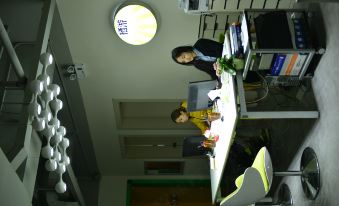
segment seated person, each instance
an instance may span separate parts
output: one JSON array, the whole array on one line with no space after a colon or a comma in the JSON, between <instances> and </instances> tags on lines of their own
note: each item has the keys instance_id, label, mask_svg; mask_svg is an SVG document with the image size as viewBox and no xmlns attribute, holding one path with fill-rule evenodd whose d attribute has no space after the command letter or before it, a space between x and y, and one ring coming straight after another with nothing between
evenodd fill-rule
<instances>
[{"instance_id":1,"label":"seated person","mask_svg":"<svg viewBox=\"0 0 339 206\"><path fill-rule=\"evenodd\" d=\"M245 132L237 131L238 134L234 140L231 147L229 156L228 161L229 162L226 167L226 171L228 171L229 175L236 177L244 172L245 169L251 165L257 153L261 147L267 144L265 137L264 139L261 134L243 134ZM201 131L202 135L204 135L205 131L210 128L208 123L211 119L210 115L212 111L211 109L204 110L192 112L187 112L187 102L185 99L180 105L180 107L174 110L171 115L172 120L176 123L184 123L190 121L198 127Z\"/></svg>"},{"instance_id":2,"label":"seated person","mask_svg":"<svg viewBox=\"0 0 339 206\"><path fill-rule=\"evenodd\" d=\"M184 123L190 121L194 124L201 130L201 134L204 134L207 129L209 128L208 119L208 112L209 114L212 110L211 109L198 111L192 112L188 112L187 109L187 102L186 100L181 103L179 108L175 109L171 114L171 119L176 123Z\"/></svg>"},{"instance_id":3,"label":"seated person","mask_svg":"<svg viewBox=\"0 0 339 206\"><path fill-rule=\"evenodd\" d=\"M216 62L218 58L222 56L223 44L213 40L201 38L192 46L181 46L177 47L172 50L172 58L176 63L181 64L186 66L190 66L192 65L198 69L210 75L211 79L217 79L220 74L220 72L217 68ZM252 71L249 71L245 80L245 82L256 82L260 80L260 79L256 73Z\"/></svg>"},{"instance_id":4,"label":"seated person","mask_svg":"<svg viewBox=\"0 0 339 206\"><path fill-rule=\"evenodd\" d=\"M172 58L176 63L188 66L193 65L198 69L205 72L211 76L211 79L218 79L215 71L213 65L218 57L221 57L223 48L223 44L212 40L206 39L200 39L192 46L181 46L177 47L172 50Z\"/></svg>"}]
</instances>

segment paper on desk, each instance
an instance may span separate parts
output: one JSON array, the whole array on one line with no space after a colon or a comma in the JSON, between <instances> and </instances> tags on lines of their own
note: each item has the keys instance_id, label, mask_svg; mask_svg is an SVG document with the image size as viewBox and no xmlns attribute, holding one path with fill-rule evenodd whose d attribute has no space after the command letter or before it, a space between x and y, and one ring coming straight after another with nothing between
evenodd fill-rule
<instances>
[{"instance_id":1,"label":"paper on desk","mask_svg":"<svg viewBox=\"0 0 339 206\"><path fill-rule=\"evenodd\" d=\"M215 98L220 97L221 93L220 89L216 89L218 90L212 90L208 92L208 97L213 101Z\"/></svg>"},{"instance_id":2,"label":"paper on desk","mask_svg":"<svg viewBox=\"0 0 339 206\"><path fill-rule=\"evenodd\" d=\"M215 159L216 158L212 157L210 159L210 169L213 170L215 169Z\"/></svg>"}]
</instances>

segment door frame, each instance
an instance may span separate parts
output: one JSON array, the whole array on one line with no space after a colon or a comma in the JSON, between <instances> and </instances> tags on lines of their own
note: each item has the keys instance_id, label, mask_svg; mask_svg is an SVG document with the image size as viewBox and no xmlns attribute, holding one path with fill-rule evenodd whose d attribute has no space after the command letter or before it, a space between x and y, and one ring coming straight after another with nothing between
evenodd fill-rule
<instances>
[{"instance_id":1,"label":"door frame","mask_svg":"<svg viewBox=\"0 0 339 206\"><path fill-rule=\"evenodd\" d=\"M210 179L137 179L133 180L127 180L127 185L126 202L126 206L131 206L132 196L132 187L135 186L205 186L210 185Z\"/></svg>"}]
</instances>

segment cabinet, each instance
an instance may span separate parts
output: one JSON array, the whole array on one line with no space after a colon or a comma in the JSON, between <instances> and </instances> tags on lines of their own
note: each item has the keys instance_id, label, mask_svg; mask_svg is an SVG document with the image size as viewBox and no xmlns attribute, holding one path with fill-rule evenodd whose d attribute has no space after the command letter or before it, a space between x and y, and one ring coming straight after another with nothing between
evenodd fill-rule
<instances>
[{"instance_id":1,"label":"cabinet","mask_svg":"<svg viewBox=\"0 0 339 206\"><path fill-rule=\"evenodd\" d=\"M249 9L244 11L241 17L241 44L243 48L245 63L243 74L243 78L246 79L248 71L261 70L269 81L286 80L300 80L304 78L308 67L316 51L313 47L311 37L308 26L306 13L302 10L289 9L281 10L275 10Z\"/></svg>"},{"instance_id":2,"label":"cabinet","mask_svg":"<svg viewBox=\"0 0 339 206\"><path fill-rule=\"evenodd\" d=\"M229 13L236 12L240 12L244 9L256 8L257 9L283 9L292 8L296 0L268 0L270 1L264 0L178 0L179 4L179 8L184 10L188 14L209 14L217 12L225 12Z\"/></svg>"}]
</instances>

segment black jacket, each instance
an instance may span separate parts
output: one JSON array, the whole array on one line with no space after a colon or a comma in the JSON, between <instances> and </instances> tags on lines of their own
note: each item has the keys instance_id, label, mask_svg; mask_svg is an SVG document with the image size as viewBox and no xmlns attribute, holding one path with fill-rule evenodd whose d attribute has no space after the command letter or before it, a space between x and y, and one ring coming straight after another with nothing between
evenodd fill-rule
<instances>
[{"instance_id":1,"label":"black jacket","mask_svg":"<svg viewBox=\"0 0 339 206\"><path fill-rule=\"evenodd\" d=\"M215 57L217 58L222 56L223 44L220 43L212 40L206 39L200 39L192 46L206 56ZM193 60L193 65L198 69L207 73L211 76L212 79L217 79L213 65L214 62L210 62L201 60Z\"/></svg>"},{"instance_id":2,"label":"black jacket","mask_svg":"<svg viewBox=\"0 0 339 206\"><path fill-rule=\"evenodd\" d=\"M198 50L205 55L208 56L217 58L222 56L223 44L209 39L199 39L194 45L193 47ZM201 60L193 60L192 64L198 69L205 72L211 76L211 79L216 79L218 78L215 73L215 71L213 67L214 62L210 62ZM259 81L260 79L256 72L250 71L248 71L245 82L249 83Z\"/></svg>"}]
</instances>

